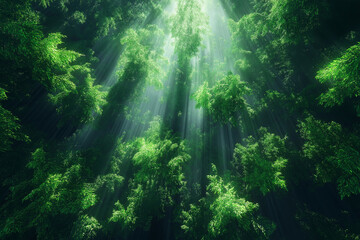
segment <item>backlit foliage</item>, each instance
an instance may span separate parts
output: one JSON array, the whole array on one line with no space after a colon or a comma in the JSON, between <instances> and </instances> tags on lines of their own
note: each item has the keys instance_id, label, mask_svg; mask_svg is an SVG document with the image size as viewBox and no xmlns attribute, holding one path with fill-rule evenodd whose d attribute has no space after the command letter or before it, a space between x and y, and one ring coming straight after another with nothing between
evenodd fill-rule
<instances>
[{"instance_id":1,"label":"backlit foliage","mask_svg":"<svg viewBox=\"0 0 360 240\"><path fill-rule=\"evenodd\" d=\"M197 53L202 41L202 36L206 30L207 16L203 12L201 6L201 0L178 0L177 12L172 21L172 36L176 39L175 46L175 50L179 55L180 59L189 59Z\"/></svg>"},{"instance_id":2,"label":"backlit foliage","mask_svg":"<svg viewBox=\"0 0 360 240\"><path fill-rule=\"evenodd\" d=\"M100 230L102 227L94 217L90 217L87 215L81 215L77 221L74 226L74 232L72 236L73 240L90 240L95 238L96 234L96 232Z\"/></svg>"},{"instance_id":3,"label":"backlit foliage","mask_svg":"<svg viewBox=\"0 0 360 240\"><path fill-rule=\"evenodd\" d=\"M126 70L126 68L132 65L136 66L136 70L143 73L145 77L147 83L161 89L162 85L162 72L159 63L162 63L162 51L161 47L155 50L152 49L159 39L163 39L163 31L155 26L149 26L148 28L144 28L139 30L129 29L121 40L121 42L125 47L124 53L124 57L120 63L123 66L125 66L124 70L120 71L119 75L121 76Z\"/></svg>"},{"instance_id":4,"label":"backlit foliage","mask_svg":"<svg viewBox=\"0 0 360 240\"><path fill-rule=\"evenodd\" d=\"M303 149L304 155L311 161L310 164L314 166L315 174L315 178L319 181L324 183L333 181L336 182L339 194L342 198L358 194L360 193L359 177L360 171L360 163L358 160L360 155L359 150L360 149L358 136L344 131L341 125L335 122L328 123L318 120L311 116L310 116L299 124L301 136L306 140Z\"/></svg>"},{"instance_id":5,"label":"backlit foliage","mask_svg":"<svg viewBox=\"0 0 360 240\"><path fill-rule=\"evenodd\" d=\"M41 240L76 239L172 239L197 240L310 239L358 240L360 235L359 207L360 187L360 107L359 102L360 2L355 0L135 0L0 0L0 239L8 240L37 239ZM153 115L161 115L152 122Z\"/></svg>"},{"instance_id":6,"label":"backlit foliage","mask_svg":"<svg viewBox=\"0 0 360 240\"><path fill-rule=\"evenodd\" d=\"M166 133L165 139L160 138L161 125L159 120L155 120L146 134L148 138L138 138L130 145L135 145L137 150L132 152L133 154L131 161L134 168L134 174L129 184L130 193L124 205L119 200L116 204L110 221L119 223L122 228L126 230L131 230L138 227L149 229L151 221L154 216L162 215L167 207L174 205L175 197L179 195L185 186L184 176L182 171L184 164L188 161L190 157L186 151L185 143L182 141L171 136L170 133ZM125 147L131 151L132 147Z\"/></svg>"},{"instance_id":7,"label":"backlit foliage","mask_svg":"<svg viewBox=\"0 0 360 240\"><path fill-rule=\"evenodd\" d=\"M216 167L213 164L212 168L213 174L208 176L209 183L207 187L207 196L199 201L198 205L190 205L189 211L183 211L182 215L183 221L182 227L189 239L202 239L206 240L215 239L240 239L244 238L257 239L268 239L275 227L271 222L259 216L258 213L259 205L238 196L235 188L233 182L222 178L217 175ZM207 224L202 227L201 224Z\"/></svg>"},{"instance_id":8,"label":"backlit foliage","mask_svg":"<svg viewBox=\"0 0 360 240\"><path fill-rule=\"evenodd\" d=\"M359 84L360 82L360 44L350 47L340 58L336 59L331 62L324 68L319 71L316 76L316 79L320 81L321 83L326 84L329 88L326 92L321 95L319 99L321 104L327 107L331 107L333 106L340 105L348 98L355 98L359 96L360 90Z\"/></svg>"},{"instance_id":9,"label":"backlit foliage","mask_svg":"<svg viewBox=\"0 0 360 240\"><path fill-rule=\"evenodd\" d=\"M205 109L215 120L225 124L229 122L236 126L238 122L238 115L241 111L245 112L248 111L248 105L244 97L246 95L251 93L251 91L246 85L246 83L240 80L240 76L231 74L229 74L219 81L211 88L208 87L208 83L206 82L202 85L194 95L194 97L197 102L197 107L201 107Z\"/></svg>"},{"instance_id":10,"label":"backlit foliage","mask_svg":"<svg viewBox=\"0 0 360 240\"><path fill-rule=\"evenodd\" d=\"M239 171L241 180L243 181L245 189L248 191L259 191L264 195L272 191L280 189L286 189L286 182L282 173L288 161L285 157L285 150L286 152L285 142L286 138L282 138L274 134L268 132L267 128L261 128L259 131L260 138L257 140L251 136L246 139L244 145L237 144L234 153L234 158L233 163L235 167Z\"/></svg>"},{"instance_id":11,"label":"backlit foliage","mask_svg":"<svg viewBox=\"0 0 360 240\"><path fill-rule=\"evenodd\" d=\"M19 123L19 119L16 117L9 111L4 108L0 104L0 141L1 143L0 148L0 152L6 151L10 149L13 142L16 141L24 141L29 139L23 134L22 134L20 130L21 126ZM4 89L0 88L0 101L2 101L6 100L6 92Z\"/></svg>"}]
</instances>

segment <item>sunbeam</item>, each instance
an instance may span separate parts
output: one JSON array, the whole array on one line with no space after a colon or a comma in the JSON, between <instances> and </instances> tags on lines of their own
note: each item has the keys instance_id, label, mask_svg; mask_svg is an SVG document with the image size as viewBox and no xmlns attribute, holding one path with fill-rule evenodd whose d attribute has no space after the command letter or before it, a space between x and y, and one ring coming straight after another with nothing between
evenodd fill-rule
<instances>
[{"instance_id":1,"label":"sunbeam","mask_svg":"<svg viewBox=\"0 0 360 240\"><path fill-rule=\"evenodd\" d=\"M360 29L359 0L150 0L0 0L0 239L146 240L276 240L331 239L360 240L360 119Z\"/></svg>"}]
</instances>

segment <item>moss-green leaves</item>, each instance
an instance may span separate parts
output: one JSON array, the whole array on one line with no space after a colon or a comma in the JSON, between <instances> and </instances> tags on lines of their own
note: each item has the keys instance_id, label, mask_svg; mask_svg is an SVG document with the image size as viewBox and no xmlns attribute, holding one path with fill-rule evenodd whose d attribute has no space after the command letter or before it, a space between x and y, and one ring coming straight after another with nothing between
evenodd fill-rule
<instances>
[{"instance_id":1,"label":"moss-green leaves","mask_svg":"<svg viewBox=\"0 0 360 240\"><path fill-rule=\"evenodd\" d=\"M140 30L129 29L121 40L121 42L125 47L124 53L122 58L120 62L120 65L125 68L130 65L133 65L137 67L137 71L143 72L143 74L147 83L156 87L159 88L163 87L162 80L162 75L163 77L162 68L159 66L163 63L162 52L162 48L157 48L156 50L152 50L155 44L155 43L161 45L164 39L164 35L163 31L154 25L151 25L146 28L138 29ZM121 76L125 71L120 71Z\"/></svg>"},{"instance_id":2,"label":"moss-green leaves","mask_svg":"<svg viewBox=\"0 0 360 240\"><path fill-rule=\"evenodd\" d=\"M93 217L87 216L89 215L81 215L74 225L74 231L72 237L72 239L77 240L90 240L95 238L96 234L102 227L98 221Z\"/></svg>"},{"instance_id":3,"label":"moss-green leaves","mask_svg":"<svg viewBox=\"0 0 360 240\"><path fill-rule=\"evenodd\" d=\"M311 164L315 172L315 179L320 182L336 182L338 188L339 194L341 198L359 194L360 192L359 178L360 174L359 149L359 137L354 134L347 133L342 128L340 124L333 122L328 123L317 120L314 117L310 116L299 124L301 137L302 136L306 141L303 148L304 155L312 161Z\"/></svg>"},{"instance_id":4,"label":"moss-green leaves","mask_svg":"<svg viewBox=\"0 0 360 240\"><path fill-rule=\"evenodd\" d=\"M12 114L11 112L4 108L0 105L0 152L2 152L6 151L10 149L13 142L16 141L27 141L29 140L27 136L22 133L21 132L21 126L19 123L19 119ZM0 101L6 100L7 96L6 97L6 92L4 89L0 88Z\"/></svg>"},{"instance_id":5,"label":"moss-green leaves","mask_svg":"<svg viewBox=\"0 0 360 240\"><path fill-rule=\"evenodd\" d=\"M358 97L360 94L360 44L356 44L358 45L353 46L346 50L344 54L340 58L336 59L329 63L326 67L317 72L316 79L322 83L328 85L329 87L328 91L322 94L319 99L321 104L327 107L332 107L336 105L341 105L345 99L349 98Z\"/></svg>"},{"instance_id":6,"label":"moss-green leaves","mask_svg":"<svg viewBox=\"0 0 360 240\"><path fill-rule=\"evenodd\" d=\"M233 163L236 169L238 169L242 180L247 191L259 191L264 195L271 191L282 189L286 189L286 182L283 175L283 171L288 161L285 157L285 142L286 138L282 138L274 134L268 132L267 128L262 128L259 130L260 138L258 141L252 137L247 138L244 145L237 144L237 145L234 151L234 158Z\"/></svg>"},{"instance_id":7,"label":"moss-green leaves","mask_svg":"<svg viewBox=\"0 0 360 240\"><path fill-rule=\"evenodd\" d=\"M322 0L318 1L308 0L274 0L270 2L274 3L273 4L269 15L270 25L274 31L281 36L281 41L284 43L296 44L301 42L308 43L309 39L309 35L320 25L320 16L319 12L325 10L324 3Z\"/></svg>"},{"instance_id":8,"label":"moss-green leaves","mask_svg":"<svg viewBox=\"0 0 360 240\"><path fill-rule=\"evenodd\" d=\"M216 167L212 164L213 173L208 176L209 183L207 187L207 193L206 197L200 200L197 205L190 205L190 210L182 212L183 223L182 227L188 239L200 239L204 240L221 239L228 239L233 240L246 238L257 239L268 239L271 233L274 231L275 225L258 215L259 204L248 201L244 198L238 196L234 183L227 178L221 178L216 172Z\"/></svg>"},{"instance_id":9,"label":"moss-green leaves","mask_svg":"<svg viewBox=\"0 0 360 240\"><path fill-rule=\"evenodd\" d=\"M132 152L130 159L134 169L134 174L129 184L130 193L125 204L117 202L110 221L120 223L124 231L132 230L136 227L149 228L151 221L154 216L161 216L165 208L173 205L175 200L175 196L179 195L185 186L184 176L182 171L184 164L190 159L184 142L171 136L168 132L164 138L160 138L161 124L158 122L153 122L150 128L146 134L147 138L138 138L123 151L127 149ZM126 152L124 156L130 156ZM132 146L137 146L135 150Z\"/></svg>"},{"instance_id":10,"label":"moss-green leaves","mask_svg":"<svg viewBox=\"0 0 360 240\"><path fill-rule=\"evenodd\" d=\"M178 0L177 14L172 18L172 36L176 39L175 46L175 50L179 56L179 58L184 60L193 57L197 53L202 41L202 35L205 31L207 22L205 14L202 11L200 0Z\"/></svg>"},{"instance_id":11,"label":"moss-green leaves","mask_svg":"<svg viewBox=\"0 0 360 240\"><path fill-rule=\"evenodd\" d=\"M248 110L248 106L244 97L246 95L250 94L251 90L246 86L246 83L240 80L240 76L231 74L229 74L215 84L215 86L209 89L207 81L204 83L194 95L194 97L197 102L197 107L202 107L217 121L225 124L229 122L234 125L238 125L238 116L239 112Z\"/></svg>"}]
</instances>

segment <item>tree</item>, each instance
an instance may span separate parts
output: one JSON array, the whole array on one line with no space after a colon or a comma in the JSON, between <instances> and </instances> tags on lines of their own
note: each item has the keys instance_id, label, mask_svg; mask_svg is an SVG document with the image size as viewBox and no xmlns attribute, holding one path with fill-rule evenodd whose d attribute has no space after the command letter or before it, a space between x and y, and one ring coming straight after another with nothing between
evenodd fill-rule
<instances>
[{"instance_id":1,"label":"tree","mask_svg":"<svg viewBox=\"0 0 360 240\"><path fill-rule=\"evenodd\" d=\"M184 175L182 171L184 165L189 159L184 141L175 138L168 132L162 140L160 137L161 124L159 120L154 120L146 134L147 138L137 138L131 145L137 146L137 151L132 156L131 160L134 170L134 174L129 184L129 193L126 203L122 204L120 201L116 202L110 221L118 223L125 232L133 231L137 226L145 229L149 229L152 218L162 216L167 208L173 206L175 202L175 197L179 195L185 188L185 184Z\"/></svg>"},{"instance_id":2,"label":"tree","mask_svg":"<svg viewBox=\"0 0 360 240\"><path fill-rule=\"evenodd\" d=\"M270 11L269 18L269 24L271 28L274 32L280 36L282 42L289 44L299 44L303 43L308 44L311 39L311 35L320 25L322 15L323 17L322 12L326 10L326 6L325 1L321 0L320 1L306 0L280 0L276 1L272 1L273 4Z\"/></svg>"},{"instance_id":3,"label":"tree","mask_svg":"<svg viewBox=\"0 0 360 240\"><path fill-rule=\"evenodd\" d=\"M356 195L360 193L359 179L360 173L360 165L358 158L360 153L359 138L357 135L346 132L341 125L335 122L327 123L316 119L312 116L309 116L303 121L299 123L300 133L305 142L303 148L304 155L312 162L310 162L315 172L314 178L319 182L325 183L330 182L336 182L339 193L341 198L348 197L352 195Z\"/></svg>"},{"instance_id":4,"label":"tree","mask_svg":"<svg viewBox=\"0 0 360 240\"><path fill-rule=\"evenodd\" d=\"M4 108L0 105L0 143L1 141L0 148L0 152L4 152L5 151L10 150L11 146L14 141L28 141L29 139L28 137L21 132L21 126L19 123L19 119L16 117L9 111ZM6 92L4 89L0 88L0 101L2 101L6 100L7 96L6 97Z\"/></svg>"},{"instance_id":5,"label":"tree","mask_svg":"<svg viewBox=\"0 0 360 240\"><path fill-rule=\"evenodd\" d=\"M359 68L360 58L360 43L347 49L343 55L329 63L326 67L325 67L317 72L316 79L323 84L326 84L329 88L326 92L321 94L319 98L320 103L326 107L331 107L343 104L344 100L348 98L354 98L359 96L360 90L359 84L360 82ZM358 105L356 102L356 106L358 109Z\"/></svg>"},{"instance_id":6,"label":"tree","mask_svg":"<svg viewBox=\"0 0 360 240\"><path fill-rule=\"evenodd\" d=\"M286 182L282 172L286 166L288 161L285 156L286 152L285 144L286 138L282 138L274 134L268 132L267 128L260 128L259 133L260 137L257 141L252 135L245 140L245 145L237 144L234 153L234 157L233 164L238 173L246 191L250 192L255 191L260 192L264 195L272 191L280 189L286 189Z\"/></svg>"},{"instance_id":7,"label":"tree","mask_svg":"<svg viewBox=\"0 0 360 240\"><path fill-rule=\"evenodd\" d=\"M275 229L275 225L258 215L259 205L248 201L244 198L239 197L232 181L224 179L217 175L216 166L212 164L213 174L208 176L209 183L207 187L207 196L199 201L198 205L190 205L190 210L182 212L183 223L182 228L185 232L185 236L189 239L202 239L206 240L215 239L269 239L269 237Z\"/></svg>"},{"instance_id":8,"label":"tree","mask_svg":"<svg viewBox=\"0 0 360 240\"><path fill-rule=\"evenodd\" d=\"M201 8L200 1L198 0L180 0L178 3L177 11L176 15L172 19L172 37L176 39L175 42L175 51L179 57L179 62L186 62L197 53L202 41L202 36L206 29L206 24L207 22L206 17Z\"/></svg>"},{"instance_id":9,"label":"tree","mask_svg":"<svg viewBox=\"0 0 360 240\"><path fill-rule=\"evenodd\" d=\"M22 200L22 206L12 210L5 222L0 235L4 237L13 234L21 235L30 229L35 229L38 239L60 239L69 236L76 216L81 212L95 205L97 198L94 186L85 181L87 169L84 166L84 159L79 152L59 152L54 155L45 152L43 148L39 148L32 154L32 158L27 167L33 170L34 173L32 178L12 187L12 197L15 202L19 196L24 196ZM62 221L67 221L72 224L68 224L60 231L58 231L58 224ZM26 192L19 192L18 189L26 189Z\"/></svg>"},{"instance_id":10,"label":"tree","mask_svg":"<svg viewBox=\"0 0 360 240\"><path fill-rule=\"evenodd\" d=\"M242 111L245 112L251 109L248 106L244 97L246 95L251 93L250 89L247 87L245 82L241 81L239 75L229 74L219 81L211 88L208 87L208 83L206 82L199 88L197 92L193 95L197 103L196 107L201 107L205 109L215 120L225 124L229 122L234 125L238 125L238 113Z\"/></svg>"},{"instance_id":11,"label":"tree","mask_svg":"<svg viewBox=\"0 0 360 240\"><path fill-rule=\"evenodd\" d=\"M0 34L3 48L0 51L0 58L1 64L0 73L3 77L4 81L0 81L0 85L9 90L8 94L10 102L21 100L22 104L33 101L37 101L41 97L36 98L32 96L37 90L39 95L48 95L61 120L62 125L66 124L75 127L91 121L93 112L100 113L100 107L103 103L104 94L99 91L99 86L93 86L94 79L91 77L92 71L89 67L89 64L84 63L79 59L84 56L79 53L59 46L63 44L63 40L65 36L59 33L50 33L46 38L39 23L39 14L32 10L28 0L22 5L17 2L12 2L5 5L8 1L4 1L3 13L6 17L2 23ZM75 112L78 113L76 117L69 115Z\"/></svg>"}]
</instances>

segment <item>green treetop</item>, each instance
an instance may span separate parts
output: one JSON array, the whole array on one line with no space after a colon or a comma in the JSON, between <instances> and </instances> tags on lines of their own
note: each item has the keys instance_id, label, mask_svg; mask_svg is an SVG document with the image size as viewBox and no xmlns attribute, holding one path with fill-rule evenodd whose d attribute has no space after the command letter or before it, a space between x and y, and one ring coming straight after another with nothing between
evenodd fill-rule
<instances>
[{"instance_id":1,"label":"green treetop","mask_svg":"<svg viewBox=\"0 0 360 240\"><path fill-rule=\"evenodd\" d=\"M355 134L347 133L340 124L333 122L328 123L318 120L311 116L310 116L299 124L301 136L305 139L305 143L303 147L303 152L306 157L311 160L311 166L313 166L315 178L317 181L325 183L328 182L336 182L339 194L342 198L358 194L360 193L360 164L358 160L360 155L359 137Z\"/></svg>"},{"instance_id":2,"label":"green treetop","mask_svg":"<svg viewBox=\"0 0 360 240\"><path fill-rule=\"evenodd\" d=\"M285 157L285 142L286 138L282 138L274 134L268 132L267 128L260 128L259 133L261 138L257 141L252 135L245 140L245 145L237 144L234 153L233 165L238 171L244 184L245 189L248 191L259 191L264 195L271 191L282 189L286 189L286 182L282 172L286 166L288 160Z\"/></svg>"},{"instance_id":3,"label":"green treetop","mask_svg":"<svg viewBox=\"0 0 360 240\"><path fill-rule=\"evenodd\" d=\"M206 82L202 85L194 95L194 97L197 102L196 107L201 107L205 109L215 120L225 124L229 122L234 125L238 125L238 113L242 111L246 111L249 109L244 96L251 93L250 89L247 87L245 82L241 81L239 75L229 74L219 81L211 88L208 87L208 83Z\"/></svg>"}]
</instances>

